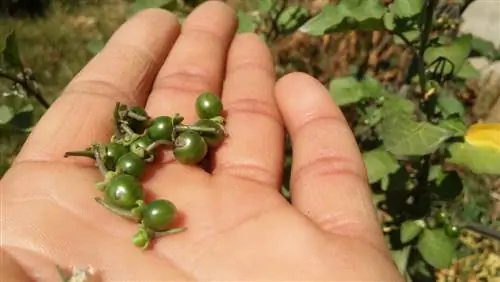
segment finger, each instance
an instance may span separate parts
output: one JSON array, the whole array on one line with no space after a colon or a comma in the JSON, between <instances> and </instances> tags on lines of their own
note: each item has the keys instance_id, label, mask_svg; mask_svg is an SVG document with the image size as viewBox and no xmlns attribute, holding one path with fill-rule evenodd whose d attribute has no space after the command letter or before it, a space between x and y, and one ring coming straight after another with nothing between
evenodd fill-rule
<instances>
[{"instance_id":1,"label":"finger","mask_svg":"<svg viewBox=\"0 0 500 282\"><path fill-rule=\"evenodd\" d=\"M283 77L277 84L276 89L277 101L288 131L292 140L293 156L291 183L292 203L295 207L314 221L325 231L363 239L378 246L384 246L379 226L372 203L371 195L363 162L357 144L351 131L339 108L335 106L326 89L318 82L305 74L295 73Z\"/></svg>"},{"instance_id":2,"label":"finger","mask_svg":"<svg viewBox=\"0 0 500 282\"><path fill-rule=\"evenodd\" d=\"M190 123L196 119L194 102L199 94L206 91L211 91L219 95L223 78L227 51L234 35L236 24L235 14L231 8L222 2L216 1L208 1L195 9L187 18L183 24L181 33L166 61L159 73L154 84L154 88L147 102L147 110L152 116L161 115L173 115L178 112L185 117L185 122Z\"/></svg>"},{"instance_id":3,"label":"finger","mask_svg":"<svg viewBox=\"0 0 500 282\"><path fill-rule=\"evenodd\" d=\"M227 122L226 127L228 134L226 141L218 150L215 157L215 169L212 174L227 178L231 178L278 189L279 185L283 158L283 140L284 130L273 93L275 81L274 65L269 49L261 39L255 34L244 34L236 37L232 44L230 49L222 99L227 115Z\"/></svg>"},{"instance_id":4,"label":"finger","mask_svg":"<svg viewBox=\"0 0 500 282\"><path fill-rule=\"evenodd\" d=\"M150 90L155 76L160 68L179 32L179 24L174 15L166 11L158 9L150 9L138 14L118 29L101 52L89 62L67 87L64 92L41 119L26 143L22 151L18 157L17 162L28 160L60 160L66 151L83 149L93 142L103 142L108 139L112 133L112 113L117 101L128 104L143 105Z\"/></svg>"}]
</instances>

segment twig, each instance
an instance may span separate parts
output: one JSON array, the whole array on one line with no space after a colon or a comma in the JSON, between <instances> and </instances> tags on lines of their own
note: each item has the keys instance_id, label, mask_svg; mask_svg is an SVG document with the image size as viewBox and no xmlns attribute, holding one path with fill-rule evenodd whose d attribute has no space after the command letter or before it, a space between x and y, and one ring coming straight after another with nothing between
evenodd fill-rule
<instances>
[{"instance_id":1,"label":"twig","mask_svg":"<svg viewBox=\"0 0 500 282\"><path fill-rule=\"evenodd\" d=\"M49 109L50 105L40 92L36 89L33 88L27 81L23 79L19 79L19 78L13 75L7 73L0 70L0 77L7 79L19 84L27 91L29 95L33 96L45 109Z\"/></svg>"}]
</instances>

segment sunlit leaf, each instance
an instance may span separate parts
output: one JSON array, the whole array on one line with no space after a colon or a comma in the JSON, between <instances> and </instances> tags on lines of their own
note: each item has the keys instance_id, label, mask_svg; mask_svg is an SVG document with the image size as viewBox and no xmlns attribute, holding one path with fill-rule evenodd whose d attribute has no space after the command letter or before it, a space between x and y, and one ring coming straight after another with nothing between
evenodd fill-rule
<instances>
[{"instance_id":1,"label":"sunlit leaf","mask_svg":"<svg viewBox=\"0 0 500 282\"><path fill-rule=\"evenodd\" d=\"M493 42L487 40L480 37L474 36L472 36L472 42L471 40L472 48L472 49L478 53L482 56L486 57L489 59L494 61L500 59L500 49L496 48Z\"/></svg>"},{"instance_id":2,"label":"sunlit leaf","mask_svg":"<svg viewBox=\"0 0 500 282\"><path fill-rule=\"evenodd\" d=\"M87 45L87 49L90 53L94 55L98 53L103 49L106 44L106 43L104 40L100 39L94 39L90 41L89 41Z\"/></svg>"},{"instance_id":3,"label":"sunlit leaf","mask_svg":"<svg viewBox=\"0 0 500 282\"><path fill-rule=\"evenodd\" d=\"M272 9L274 6L276 2L275 0L258 0L258 8L259 12L264 13L269 13Z\"/></svg>"},{"instance_id":4,"label":"sunlit leaf","mask_svg":"<svg viewBox=\"0 0 500 282\"><path fill-rule=\"evenodd\" d=\"M457 240L449 237L445 234L444 230L440 228L441 229L425 229L420 237L418 242L417 247L422 256L425 260L427 262L434 267L439 269L449 267L455 257L456 252Z\"/></svg>"},{"instance_id":5,"label":"sunlit leaf","mask_svg":"<svg viewBox=\"0 0 500 282\"><path fill-rule=\"evenodd\" d=\"M472 47L471 42L473 36L467 35L463 35L455 39L451 44L440 46L427 48L424 55L424 60L428 65L440 58L446 58L443 70L444 74L450 74L448 73L456 74L459 72L463 65L466 61Z\"/></svg>"},{"instance_id":6,"label":"sunlit leaf","mask_svg":"<svg viewBox=\"0 0 500 282\"><path fill-rule=\"evenodd\" d=\"M480 78L481 73L480 72L480 71L475 68L467 59L457 73L456 76L463 79L475 79Z\"/></svg>"},{"instance_id":7,"label":"sunlit leaf","mask_svg":"<svg viewBox=\"0 0 500 282\"><path fill-rule=\"evenodd\" d=\"M463 166L475 173L480 174L485 174L500 175L500 153L497 149L489 147L477 147L467 142L456 142L447 147L451 156L448 160L448 162Z\"/></svg>"},{"instance_id":8,"label":"sunlit leaf","mask_svg":"<svg viewBox=\"0 0 500 282\"><path fill-rule=\"evenodd\" d=\"M383 148L373 150L369 151L363 153L363 157L364 163L366 167L369 181L370 184L380 181L384 177L397 171L400 166L396 159L389 153Z\"/></svg>"},{"instance_id":9,"label":"sunlit leaf","mask_svg":"<svg viewBox=\"0 0 500 282\"><path fill-rule=\"evenodd\" d=\"M425 0L394 0L393 4L391 6L391 11L398 17L411 17L420 13L422 9L425 2Z\"/></svg>"},{"instance_id":10,"label":"sunlit leaf","mask_svg":"<svg viewBox=\"0 0 500 282\"><path fill-rule=\"evenodd\" d=\"M351 76L347 76L345 77L341 77L335 78L330 81L329 87L329 91L331 96L337 105L343 106L355 103L368 98L374 98L379 97L385 94L385 91L381 84L374 78L370 77L366 78L359 82L355 77Z\"/></svg>"},{"instance_id":11,"label":"sunlit leaf","mask_svg":"<svg viewBox=\"0 0 500 282\"><path fill-rule=\"evenodd\" d=\"M290 30L294 30L300 25L304 23L305 19L307 19L308 11L307 9L299 5L291 5L286 8L279 16L276 21L280 30L286 31Z\"/></svg>"},{"instance_id":12,"label":"sunlit leaf","mask_svg":"<svg viewBox=\"0 0 500 282\"><path fill-rule=\"evenodd\" d=\"M465 112L465 108L461 101L454 95L450 93L443 91L438 92L440 93L434 94L437 95L437 105L439 108L441 113L445 118L450 116L456 114L463 116Z\"/></svg>"},{"instance_id":13,"label":"sunlit leaf","mask_svg":"<svg viewBox=\"0 0 500 282\"><path fill-rule=\"evenodd\" d=\"M384 14L383 19L384 26L387 30L391 30L391 31L396 28L395 21L395 16L393 11L391 9Z\"/></svg>"},{"instance_id":14,"label":"sunlit leaf","mask_svg":"<svg viewBox=\"0 0 500 282\"><path fill-rule=\"evenodd\" d=\"M405 244L409 242L418 236L421 232L423 228L421 224L420 225L418 221L409 220L402 223L400 232L400 239L403 244Z\"/></svg>"},{"instance_id":15,"label":"sunlit leaf","mask_svg":"<svg viewBox=\"0 0 500 282\"><path fill-rule=\"evenodd\" d=\"M150 8L160 8L165 9L171 11L178 9L178 2L175 0L136 0L129 6L128 10L128 14L131 15L136 13L142 10Z\"/></svg>"},{"instance_id":16,"label":"sunlit leaf","mask_svg":"<svg viewBox=\"0 0 500 282\"><path fill-rule=\"evenodd\" d=\"M238 23L238 27L237 32L239 33L254 32L257 26L255 22L255 18L251 15L242 11L238 10L237 13Z\"/></svg>"},{"instance_id":17,"label":"sunlit leaf","mask_svg":"<svg viewBox=\"0 0 500 282\"><path fill-rule=\"evenodd\" d=\"M408 246L400 250L391 250L391 255L394 262L395 262L398 269L401 274L405 274L407 266L409 257L411 250L411 246Z\"/></svg>"},{"instance_id":18,"label":"sunlit leaf","mask_svg":"<svg viewBox=\"0 0 500 282\"><path fill-rule=\"evenodd\" d=\"M2 105L4 104L0 105L0 125L4 125L8 123L14 116L14 112L12 108L7 105Z\"/></svg>"},{"instance_id":19,"label":"sunlit leaf","mask_svg":"<svg viewBox=\"0 0 500 282\"><path fill-rule=\"evenodd\" d=\"M449 131L440 127L427 122L418 122L413 120L410 116L403 114L395 114L384 118L381 123L379 129L380 136L387 150L397 156L420 156L432 153L447 139L452 135Z\"/></svg>"},{"instance_id":20,"label":"sunlit leaf","mask_svg":"<svg viewBox=\"0 0 500 282\"><path fill-rule=\"evenodd\" d=\"M321 12L304 24L299 30L302 32L317 36L330 32L351 30L356 28L371 29L378 29L383 27L382 19L385 12L385 7L377 0L341 0L340 2L334 5L332 4L324 6Z\"/></svg>"},{"instance_id":21,"label":"sunlit leaf","mask_svg":"<svg viewBox=\"0 0 500 282\"><path fill-rule=\"evenodd\" d=\"M452 116L450 117L439 121L438 126L449 131L452 135L453 136L457 137L462 136L464 135L467 129L467 126L465 122L462 117Z\"/></svg>"}]
</instances>

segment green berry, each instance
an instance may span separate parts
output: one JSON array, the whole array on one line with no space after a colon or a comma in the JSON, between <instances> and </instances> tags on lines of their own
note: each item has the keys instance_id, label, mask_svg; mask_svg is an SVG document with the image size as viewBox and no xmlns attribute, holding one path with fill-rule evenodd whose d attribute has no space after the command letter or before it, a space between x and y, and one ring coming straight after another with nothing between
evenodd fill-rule
<instances>
[{"instance_id":1,"label":"green berry","mask_svg":"<svg viewBox=\"0 0 500 282\"><path fill-rule=\"evenodd\" d=\"M155 200L144 206L142 213L142 222L146 228L159 232L167 230L169 226L172 222L177 212L175 205L171 202L167 200L163 199L158 199L160 200Z\"/></svg>"},{"instance_id":2,"label":"green berry","mask_svg":"<svg viewBox=\"0 0 500 282\"><path fill-rule=\"evenodd\" d=\"M435 218L437 222L441 225L443 225L448 224L449 220L449 217L447 213L443 211L439 211L441 212L436 213Z\"/></svg>"},{"instance_id":3,"label":"green berry","mask_svg":"<svg viewBox=\"0 0 500 282\"><path fill-rule=\"evenodd\" d=\"M106 144L104 148L105 148L104 163L107 169L111 170L115 170L116 164L119 158L124 155L128 152L128 150L124 145L116 143L108 143L110 144Z\"/></svg>"},{"instance_id":4,"label":"green berry","mask_svg":"<svg viewBox=\"0 0 500 282\"><path fill-rule=\"evenodd\" d=\"M208 146L204 139L196 132L190 130L180 133L175 142L175 148L173 152L175 157L180 163L185 164L196 164L200 162L206 155L208 151Z\"/></svg>"},{"instance_id":5,"label":"green berry","mask_svg":"<svg viewBox=\"0 0 500 282\"><path fill-rule=\"evenodd\" d=\"M223 108L222 102L219 97L214 94L209 92L205 92L198 97L195 103L196 111L199 118L204 119L208 119L216 117L221 116Z\"/></svg>"},{"instance_id":6,"label":"green berry","mask_svg":"<svg viewBox=\"0 0 500 282\"><path fill-rule=\"evenodd\" d=\"M445 230L446 235L447 235L450 237L455 238L459 237L461 233L461 229L457 226L450 224L446 224L444 228Z\"/></svg>"},{"instance_id":7,"label":"green berry","mask_svg":"<svg viewBox=\"0 0 500 282\"><path fill-rule=\"evenodd\" d=\"M126 174L118 174L110 179L106 187L105 194L105 201L111 205L124 209L129 210L137 206L137 200L144 200L144 193L142 189L142 185L138 179L130 175Z\"/></svg>"},{"instance_id":8,"label":"green berry","mask_svg":"<svg viewBox=\"0 0 500 282\"><path fill-rule=\"evenodd\" d=\"M149 137L145 135L138 138L130 144L130 151L140 156L141 157L145 154L147 154L147 148L151 145L152 145L154 141L149 138Z\"/></svg>"},{"instance_id":9,"label":"green berry","mask_svg":"<svg viewBox=\"0 0 500 282\"><path fill-rule=\"evenodd\" d=\"M206 142L209 147L216 147L220 145L224 139L225 135L225 131L223 126L221 124L209 119L202 119L197 121L194 125L195 126L199 127L212 128L216 130L216 132L214 133L202 133L202 136Z\"/></svg>"},{"instance_id":10,"label":"green berry","mask_svg":"<svg viewBox=\"0 0 500 282\"><path fill-rule=\"evenodd\" d=\"M154 141L163 140L172 141L172 136L174 129L173 119L171 117L167 116L161 116L154 119L148 128L147 131L148 136Z\"/></svg>"},{"instance_id":11,"label":"green berry","mask_svg":"<svg viewBox=\"0 0 500 282\"><path fill-rule=\"evenodd\" d=\"M145 161L136 154L132 152L129 152L118 159L116 166L116 168L117 172L121 172L138 178L142 175L145 169Z\"/></svg>"}]
</instances>

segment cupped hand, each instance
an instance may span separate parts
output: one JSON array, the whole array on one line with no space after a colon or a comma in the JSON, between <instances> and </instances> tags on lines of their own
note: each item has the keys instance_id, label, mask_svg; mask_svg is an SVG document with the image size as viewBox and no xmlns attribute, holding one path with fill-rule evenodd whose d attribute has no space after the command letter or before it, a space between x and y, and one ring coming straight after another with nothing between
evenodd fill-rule
<instances>
[{"instance_id":1,"label":"cupped hand","mask_svg":"<svg viewBox=\"0 0 500 282\"><path fill-rule=\"evenodd\" d=\"M181 26L175 17L167 11L152 9L141 12L120 27L103 50L77 75L38 123L11 168L1 180L2 281L22 281L28 277L41 281L58 281L55 264L66 268L92 266L103 281L175 281L190 280L249 281L280 280L401 281L385 245L373 207L362 160L354 138L340 110L332 102L325 88L310 76L298 73L289 74L276 82L273 62L266 44L253 34L235 34L237 23L234 11L221 2L208 1L197 8ZM211 91L221 96L227 115L228 138L211 156L210 171L176 163L168 151L143 180L145 189L156 198L170 199L179 209L186 231L158 239L144 252L130 242L138 227L101 207L93 199L101 194L94 185L103 178L92 162L78 158L63 158L64 152L82 149L94 142L107 142L112 134L112 112L116 102L144 106L151 116L182 114L187 124L196 120L194 102L199 93ZM291 137L294 155L291 182L292 204L288 203L280 194L285 127Z\"/></svg>"}]
</instances>

